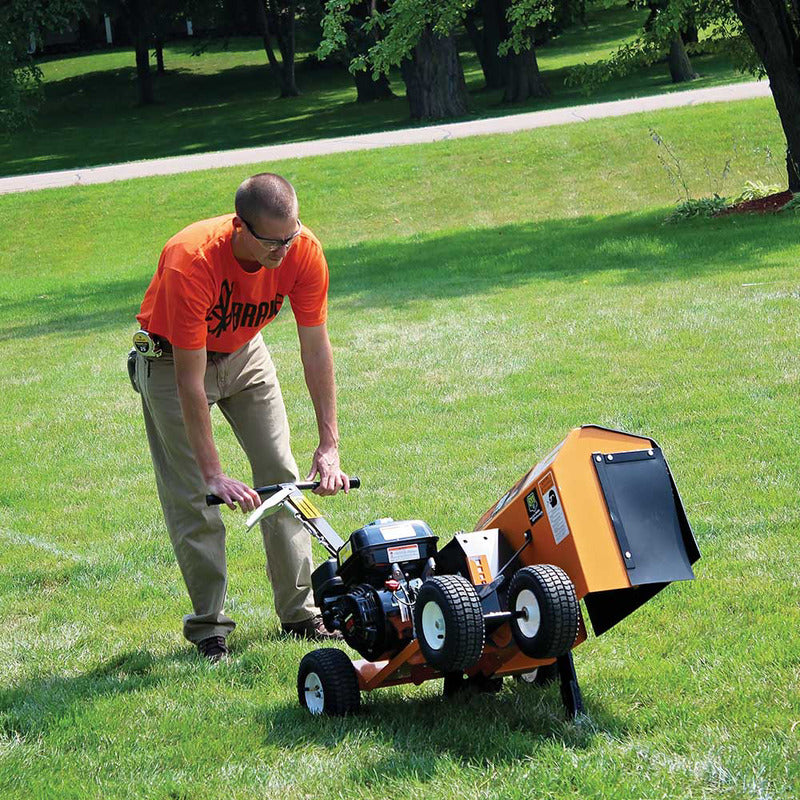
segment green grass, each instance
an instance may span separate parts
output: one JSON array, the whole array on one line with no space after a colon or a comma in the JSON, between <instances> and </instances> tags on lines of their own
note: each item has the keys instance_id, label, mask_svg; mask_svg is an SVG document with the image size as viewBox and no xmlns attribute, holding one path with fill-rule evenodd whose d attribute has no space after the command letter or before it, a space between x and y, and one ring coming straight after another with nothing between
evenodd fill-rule
<instances>
[{"instance_id":1,"label":"green grass","mask_svg":"<svg viewBox=\"0 0 800 800\"><path fill-rule=\"evenodd\" d=\"M345 533L380 515L427 520L444 541L479 515L575 425L590 422L651 434L665 449L702 551L695 582L671 586L615 629L582 645L575 654L588 714L576 723L565 722L557 691L508 686L498 695L444 703L438 682L374 692L357 719L312 721L296 704L294 680L305 646L279 639L259 542L228 512L233 660L215 670L197 662L179 633L188 602L161 521L136 398L128 386L123 365L137 307L164 240L187 221L226 210L243 168L0 197L7 238L0 260L0 377L5 454L0 469L0 582L6 641L0 652L0 783L4 798L96 797L531 798L796 798L800 790L798 458L794 432L798 406L798 218L724 218L675 226L661 224L675 195L647 132L652 125L680 156L694 194L710 193L726 159L732 159L729 194L749 180L780 181L781 130L770 101L682 109L517 134L285 162L281 167L300 192L302 217L324 241L332 270L330 327L337 363L344 465L365 482L360 491L321 502L335 527ZM301 470L316 443L291 317L287 311L264 332L282 379ZM223 423L217 433L224 464L244 478L247 466Z\"/></svg>"},{"instance_id":2,"label":"green grass","mask_svg":"<svg viewBox=\"0 0 800 800\"><path fill-rule=\"evenodd\" d=\"M166 49L167 73L156 80L157 106L137 107L133 52L120 50L53 59L43 62L46 101L33 131L24 130L0 143L0 175L14 175L134 160L347 135L409 126L408 109L400 76L393 76L394 100L364 106L356 103L354 83L345 69L321 68L308 56L298 63L298 82L303 96L280 101L258 38L233 40L227 51L218 44L199 59L190 55L193 44L178 41ZM690 84L671 84L665 62L613 83L589 98L578 89L563 86L568 67L602 58L639 32L644 16L624 8L590 10L586 26L577 26L538 50L539 64L553 92L553 97L512 106L501 103L501 91L486 91L478 61L473 53L462 53L471 101L470 119L723 84L744 79L724 58L708 55L697 56L692 63L702 78Z\"/></svg>"}]
</instances>

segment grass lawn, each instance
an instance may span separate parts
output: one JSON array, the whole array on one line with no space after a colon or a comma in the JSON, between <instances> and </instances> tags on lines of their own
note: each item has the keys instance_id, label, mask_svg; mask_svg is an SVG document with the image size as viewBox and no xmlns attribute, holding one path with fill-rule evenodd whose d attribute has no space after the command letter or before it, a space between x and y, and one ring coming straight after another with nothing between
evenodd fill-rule
<instances>
[{"instance_id":1,"label":"grass lawn","mask_svg":"<svg viewBox=\"0 0 800 800\"><path fill-rule=\"evenodd\" d=\"M121 50L57 58L43 62L46 102L33 130L24 130L0 142L0 175L14 175L150 158L322 138L410 126L408 108L399 74L393 77L394 100L365 106L356 103L353 80L344 69L321 68L307 53L298 63L298 84L303 94L297 98L276 100L277 89L268 70L260 39L234 39L227 51L218 44L200 58L190 56L193 44L177 41L166 49L167 73L156 80L157 106L138 108L133 51ZM502 91L486 91L479 64L473 52L462 54L471 101L470 119L715 85L747 79L720 56L699 55L692 62L701 79L688 84L671 84L665 62L630 77L610 83L589 99L578 89L563 86L568 67L601 59L638 32L646 15L623 7L589 10L587 25L571 29L538 51L539 64L554 94L550 98L513 106L501 103Z\"/></svg>"},{"instance_id":2,"label":"grass lawn","mask_svg":"<svg viewBox=\"0 0 800 800\"><path fill-rule=\"evenodd\" d=\"M192 219L226 211L243 168L0 197L7 234L0 260L0 423L5 436L0 478L0 591L7 629L0 657L0 784L4 798L386 798L709 798L790 800L800 795L800 518L796 491L800 460L793 435L798 417L798 218L727 218L670 227L661 223L675 194L647 131L654 126L680 157L693 194L735 193L746 179L781 182L782 136L771 100L673 110L516 134L284 162L280 168L300 190L302 218L324 241L332 271L330 328L337 362L344 465L364 480L361 491L319 502L343 534L378 516L425 519L444 541L477 517L575 425L592 422L649 434L664 447L703 553L694 582L670 587L612 631L575 650L588 715L575 723L565 721L557 690L507 685L499 695L444 702L438 681L368 694L363 715L347 720L314 720L298 707L293 683L305 645L279 640L259 542L229 511L229 612L238 622L231 662L213 669L198 661L179 633L187 600L161 520L138 405L123 369L135 313L165 238ZM301 470L315 445L313 415L302 381L293 322L287 310L264 333L281 375ZM223 423L217 437L227 469L246 478L245 462ZM732 163L727 187L714 186L727 159Z\"/></svg>"}]
</instances>

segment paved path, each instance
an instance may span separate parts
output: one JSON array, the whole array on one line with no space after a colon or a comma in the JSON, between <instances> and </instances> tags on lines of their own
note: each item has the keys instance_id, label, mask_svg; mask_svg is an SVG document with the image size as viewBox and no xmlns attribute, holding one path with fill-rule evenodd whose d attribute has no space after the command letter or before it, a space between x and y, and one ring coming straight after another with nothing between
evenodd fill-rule
<instances>
[{"instance_id":1,"label":"paved path","mask_svg":"<svg viewBox=\"0 0 800 800\"><path fill-rule=\"evenodd\" d=\"M138 161L112 165L0 178L0 194L67 186L95 184L148 176L172 174L237 165L278 161L287 159L349 151L431 142L477 135L505 133L675 107L770 96L769 82L759 81L669 93L639 98L525 113L461 122L318 140Z\"/></svg>"}]
</instances>

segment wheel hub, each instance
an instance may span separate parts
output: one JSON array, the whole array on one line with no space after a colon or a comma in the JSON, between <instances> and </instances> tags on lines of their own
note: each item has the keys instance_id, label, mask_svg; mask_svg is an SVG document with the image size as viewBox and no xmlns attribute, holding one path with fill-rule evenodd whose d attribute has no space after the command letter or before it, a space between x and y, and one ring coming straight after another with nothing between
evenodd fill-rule
<instances>
[{"instance_id":1,"label":"wheel hub","mask_svg":"<svg viewBox=\"0 0 800 800\"><path fill-rule=\"evenodd\" d=\"M522 613L517 622L520 632L527 638L532 638L536 636L541 625L541 613L539 604L534 593L528 589L524 589L517 595L515 606L515 611Z\"/></svg>"},{"instance_id":2,"label":"wheel hub","mask_svg":"<svg viewBox=\"0 0 800 800\"><path fill-rule=\"evenodd\" d=\"M433 601L429 601L423 608L422 619L422 634L428 646L434 650L439 650L443 648L445 643L445 621L443 613L439 605Z\"/></svg>"},{"instance_id":3,"label":"wheel hub","mask_svg":"<svg viewBox=\"0 0 800 800\"><path fill-rule=\"evenodd\" d=\"M320 678L315 672L309 672L304 681L304 693L306 705L310 713L315 715L322 714L324 709L324 692Z\"/></svg>"}]
</instances>

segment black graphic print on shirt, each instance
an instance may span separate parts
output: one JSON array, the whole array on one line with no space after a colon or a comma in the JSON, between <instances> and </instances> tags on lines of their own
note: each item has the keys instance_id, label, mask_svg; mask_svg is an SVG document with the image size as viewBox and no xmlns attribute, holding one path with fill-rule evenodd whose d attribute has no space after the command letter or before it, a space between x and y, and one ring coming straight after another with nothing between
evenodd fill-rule
<instances>
[{"instance_id":1,"label":"black graphic print on shirt","mask_svg":"<svg viewBox=\"0 0 800 800\"><path fill-rule=\"evenodd\" d=\"M278 293L269 301L264 301L257 304L249 302L245 303L234 301L233 297L236 289L236 283L229 284L225 279L221 287L218 302L211 310L206 319L208 323L208 334L217 337L228 330L235 331L240 327L250 327L256 331L276 316L282 305L284 296Z\"/></svg>"}]
</instances>

